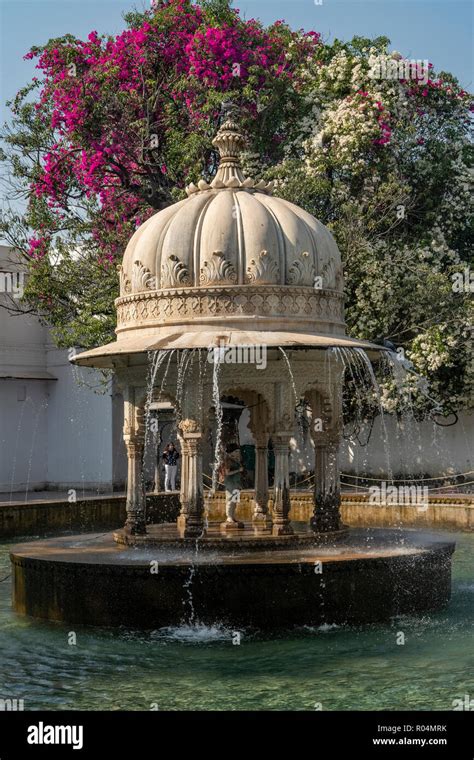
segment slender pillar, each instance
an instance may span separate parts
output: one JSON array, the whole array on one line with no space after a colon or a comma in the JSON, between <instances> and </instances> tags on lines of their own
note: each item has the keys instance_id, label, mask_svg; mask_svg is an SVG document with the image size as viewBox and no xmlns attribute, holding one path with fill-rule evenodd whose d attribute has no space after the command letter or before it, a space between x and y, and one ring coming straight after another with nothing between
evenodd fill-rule
<instances>
[{"instance_id":1,"label":"slender pillar","mask_svg":"<svg viewBox=\"0 0 474 760\"><path fill-rule=\"evenodd\" d=\"M162 464L161 460L160 451L162 439L161 432L162 429L160 425L155 441L155 457L154 480L154 491L157 495L162 489L162 485L161 470Z\"/></svg>"},{"instance_id":2,"label":"slender pillar","mask_svg":"<svg viewBox=\"0 0 474 760\"><path fill-rule=\"evenodd\" d=\"M341 528L340 507L340 484L338 458L339 441L332 437L315 443L315 481L313 501L314 511L310 524L313 531L321 533L336 531Z\"/></svg>"},{"instance_id":3,"label":"slender pillar","mask_svg":"<svg viewBox=\"0 0 474 760\"><path fill-rule=\"evenodd\" d=\"M177 434L180 448L181 467L180 490L180 514L179 519L183 516L187 516L188 512L187 495L188 466L189 456L187 444L184 438L179 431Z\"/></svg>"},{"instance_id":4,"label":"slender pillar","mask_svg":"<svg viewBox=\"0 0 474 760\"><path fill-rule=\"evenodd\" d=\"M257 527L270 527L272 522L268 507L269 494L268 477L268 436L264 438L257 438L255 452L255 505L253 519Z\"/></svg>"},{"instance_id":5,"label":"slender pillar","mask_svg":"<svg viewBox=\"0 0 474 760\"><path fill-rule=\"evenodd\" d=\"M204 500L202 480L202 433L196 421L191 419L185 419L180 424L182 457L181 468L181 511L178 520L178 528L183 537L197 538L204 534Z\"/></svg>"},{"instance_id":6,"label":"slender pillar","mask_svg":"<svg viewBox=\"0 0 474 760\"><path fill-rule=\"evenodd\" d=\"M285 535L294 533L289 521L290 506L289 473L289 442L292 435L288 433L287 435L280 434L277 438L273 440L275 459L274 492L273 519L273 535Z\"/></svg>"},{"instance_id":7,"label":"slender pillar","mask_svg":"<svg viewBox=\"0 0 474 760\"><path fill-rule=\"evenodd\" d=\"M146 516L145 512L146 506L145 492L143 478L143 462L145 429L143 400L138 390L132 387L126 387L124 394L124 404L125 408L123 436L127 452L128 468L126 509L127 515L125 530L132 535L146 533Z\"/></svg>"},{"instance_id":8,"label":"slender pillar","mask_svg":"<svg viewBox=\"0 0 474 760\"><path fill-rule=\"evenodd\" d=\"M273 526L268 504L269 500L268 467L269 416L267 404L259 394L250 399L250 420L248 426L252 433L255 443L255 501L253 519L255 529L265 529Z\"/></svg>"}]
</instances>

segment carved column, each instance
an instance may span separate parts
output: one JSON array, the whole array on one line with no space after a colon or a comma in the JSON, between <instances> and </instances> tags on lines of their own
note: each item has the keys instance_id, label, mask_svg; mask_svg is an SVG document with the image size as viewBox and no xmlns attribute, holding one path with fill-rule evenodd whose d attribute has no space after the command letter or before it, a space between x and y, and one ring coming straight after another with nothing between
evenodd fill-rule
<instances>
[{"instance_id":1,"label":"carved column","mask_svg":"<svg viewBox=\"0 0 474 760\"><path fill-rule=\"evenodd\" d=\"M185 538L197 538L203 535L204 529L204 501L202 481L202 433L197 422L191 419L185 419L179 425L181 432L182 463L181 478L181 511L178 521L178 529Z\"/></svg>"},{"instance_id":2,"label":"carved column","mask_svg":"<svg viewBox=\"0 0 474 760\"><path fill-rule=\"evenodd\" d=\"M181 468L180 491L180 515L178 519L182 522L181 517L186 517L188 513L187 495L188 491L187 487L188 475L188 466L189 456L187 444L181 432L177 432L177 436L178 438L181 456Z\"/></svg>"},{"instance_id":3,"label":"carved column","mask_svg":"<svg viewBox=\"0 0 474 760\"><path fill-rule=\"evenodd\" d=\"M316 532L327 532L336 531L341 528L340 507L341 500L340 495L340 485L338 456L339 442L337 436L331 435L315 442L315 471L314 502L314 512L310 522L311 528Z\"/></svg>"},{"instance_id":4,"label":"carved column","mask_svg":"<svg viewBox=\"0 0 474 760\"><path fill-rule=\"evenodd\" d=\"M274 493L273 518L273 535L284 535L293 533L289 518L290 509L289 472L289 444L291 436L290 432L283 433L281 432L272 438L273 442L275 458Z\"/></svg>"},{"instance_id":5,"label":"carved column","mask_svg":"<svg viewBox=\"0 0 474 760\"><path fill-rule=\"evenodd\" d=\"M123 437L127 452L128 468L126 508L127 516L124 530L133 535L146 533L146 504L143 477L143 460L145 437L144 404L145 398L143 389L137 389L128 385L124 390L124 420Z\"/></svg>"},{"instance_id":6,"label":"carved column","mask_svg":"<svg viewBox=\"0 0 474 760\"><path fill-rule=\"evenodd\" d=\"M257 396L257 403L251 398L250 418L249 427L252 433L255 443L255 502L253 520L256 528L264 528L271 527L272 522L268 507L269 494L268 477L268 443L269 439L268 416L268 410L267 405L263 400L261 396Z\"/></svg>"},{"instance_id":7,"label":"carved column","mask_svg":"<svg viewBox=\"0 0 474 760\"><path fill-rule=\"evenodd\" d=\"M288 383L277 382L274 387L274 430L272 437L275 459L274 492L273 519L273 535L284 535L293 533L289 518L290 507L289 474L289 443L292 435L294 400L292 400L292 391Z\"/></svg>"},{"instance_id":8,"label":"carved column","mask_svg":"<svg viewBox=\"0 0 474 760\"><path fill-rule=\"evenodd\" d=\"M336 531L342 527L340 513L339 443L341 436L340 428L342 416L341 404L342 390L340 386L341 380L340 374L335 367L333 370L332 385L313 390L309 396L312 413L311 433L315 448L314 459L315 484L313 498L313 516L310 521L311 528L316 532L322 533Z\"/></svg>"},{"instance_id":9,"label":"carved column","mask_svg":"<svg viewBox=\"0 0 474 760\"><path fill-rule=\"evenodd\" d=\"M272 523L268 508L269 493L268 478L268 436L262 436L256 438L255 457L255 505L253 519L255 523L262 527L270 527Z\"/></svg>"}]
</instances>

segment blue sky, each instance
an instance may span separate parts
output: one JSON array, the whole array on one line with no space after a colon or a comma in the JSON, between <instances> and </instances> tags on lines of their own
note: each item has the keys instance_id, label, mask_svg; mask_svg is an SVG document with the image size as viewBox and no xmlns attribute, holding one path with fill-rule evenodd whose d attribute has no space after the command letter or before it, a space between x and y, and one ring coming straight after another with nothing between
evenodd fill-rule
<instances>
[{"instance_id":1,"label":"blue sky","mask_svg":"<svg viewBox=\"0 0 474 760\"><path fill-rule=\"evenodd\" d=\"M284 19L294 28L312 29L321 33L324 39L331 40L335 37L346 40L355 35L371 36L386 35L392 40L392 46L408 57L431 60L437 69L449 70L457 76L466 89L472 89L473 77L473 3L455 0L323 0L321 6L313 0L234 0L234 4L246 18L257 17L267 24L277 19ZM148 0L6 0L0 0L0 122L9 115L3 104L34 75L34 63L21 60L32 44L40 44L51 38L70 32L84 38L93 28L100 33L118 33L123 27L122 14L134 7L149 7Z\"/></svg>"}]
</instances>

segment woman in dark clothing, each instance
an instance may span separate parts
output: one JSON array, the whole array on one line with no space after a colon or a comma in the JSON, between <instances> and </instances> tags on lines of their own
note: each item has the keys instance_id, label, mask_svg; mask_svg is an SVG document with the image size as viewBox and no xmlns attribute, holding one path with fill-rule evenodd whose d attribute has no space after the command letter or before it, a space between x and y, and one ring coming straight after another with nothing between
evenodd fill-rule
<instances>
[{"instance_id":1,"label":"woman in dark clothing","mask_svg":"<svg viewBox=\"0 0 474 760\"><path fill-rule=\"evenodd\" d=\"M173 442L169 442L163 454L163 459L165 470L165 491L168 492L176 490L176 482L177 464L179 456L179 453L175 447Z\"/></svg>"}]
</instances>

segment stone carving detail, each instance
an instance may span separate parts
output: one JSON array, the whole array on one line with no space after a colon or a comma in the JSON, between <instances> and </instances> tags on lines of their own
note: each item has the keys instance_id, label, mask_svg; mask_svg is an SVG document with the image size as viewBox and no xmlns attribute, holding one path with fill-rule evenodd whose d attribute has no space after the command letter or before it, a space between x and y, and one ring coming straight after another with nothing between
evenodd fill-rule
<instances>
[{"instance_id":1,"label":"stone carving detail","mask_svg":"<svg viewBox=\"0 0 474 760\"><path fill-rule=\"evenodd\" d=\"M160 321L164 323L181 319L194 319L198 316L214 316L236 314L253 314L269 317L302 316L316 320L321 319L328 319L343 326L343 305L342 294L326 291L316 291L291 286L269 288L263 292L256 287L245 285L229 289L223 288L217 292L209 292L201 291L197 288L177 289L164 292L134 294L121 297L117 304L117 318L119 326L138 320Z\"/></svg>"},{"instance_id":2,"label":"stone carving detail","mask_svg":"<svg viewBox=\"0 0 474 760\"><path fill-rule=\"evenodd\" d=\"M275 428L275 433L292 431L293 427L294 427L294 423L289 413L283 413L276 423Z\"/></svg>"},{"instance_id":3,"label":"stone carving detail","mask_svg":"<svg viewBox=\"0 0 474 760\"><path fill-rule=\"evenodd\" d=\"M336 269L336 266L333 259L331 259L322 266L321 275L323 279L323 287L326 288L341 290L343 289L343 275L341 266Z\"/></svg>"},{"instance_id":4,"label":"stone carving detail","mask_svg":"<svg viewBox=\"0 0 474 760\"><path fill-rule=\"evenodd\" d=\"M247 273L246 278L247 282L254 284L277 284L280 280L280 271L278 262L269 254L267 250L262 250L255 258L250 261L250 265L247 268Z\"/></svg>"},{"instance_id":5,"label":"stone carving detail","mask_svg":"<svg viewBox=\"0 0 474 760\"><path fill-rule=\"evenodd\" d=\"M135 261L133 266L131 287L133 292L140 292L149 289L153 290L156 289L156 279L152 274L148 268L144 267L140 261Z\"/></svg>"},{"instance_id":6,"label":"stone carving detail","mask_svg":"<svg viewBox=\"0 0 474 760\"><path fill-rule=\"evenodd\" d=\"M234 284L237 280L237 273L232 263L226 259L222 251L213 251L211 260L205 261L200 273L200 281L202 285L227 284Z\"/></svg>"},{"instance_id":7,"label":"stone carving detail","mask_svg":"<svg viewBox=\"0 0 474 760\"><path fill-rule=\"evenodd\" d=\"M163 262L161 269L161 288L173 288L190 284L189 272L187 268L183 263L176 255L172 254Z\"/></svg>"},{"instance_id":8,"label":"stone carving detail","mask_svg":"<svg viewBox=\"0 0 474 760\"><path fill-rule=\"evenodd\" d=\"M313 286L315 279L315 269L312 255L308 252L304 250L299 256L291 265L289 268L288 279L288 284L296 286Z\"/></svg>"},{"instance_id":9,"label":"stone carving detail","mask_svg":"<svg viewBox=\"0 0 474 760\"><path fill-rule=\"evenodd\" d=\"M121 265L117 267L119 273L120 291L121 295L126 295L131 293L132 289L130 279L126 275Z\"/></svg>"},{"instance_id":10,"label":"stone carving detail","mask_svg":"<svg viewBox=\"0 0 474 760\"><path fill-rule=\"evenodd\" d=\"M197 421L189 418L183 420L179 423L179 427L183 434L198 433L199 431L199 426Z\"/></svg>"}]
</instances>

